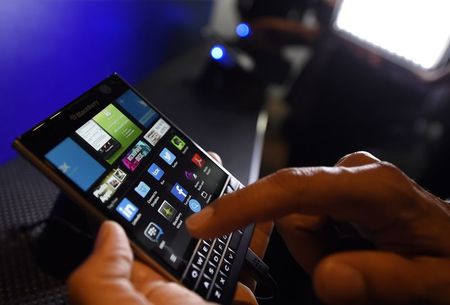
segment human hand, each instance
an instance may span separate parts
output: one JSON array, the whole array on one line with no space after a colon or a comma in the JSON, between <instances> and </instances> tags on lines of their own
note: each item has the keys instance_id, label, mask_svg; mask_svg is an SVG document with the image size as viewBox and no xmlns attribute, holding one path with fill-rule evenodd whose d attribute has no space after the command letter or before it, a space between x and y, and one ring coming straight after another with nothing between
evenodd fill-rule
<instances>
[{"instance_id":1,"label":"human hand","mask_svg":"<svg viewBox=\"0 0 450 305\"><path fill-rule=\"evenodd\" d=\"M328 304L450 304L450 296L450 214L446 203L423 189L393 165L379 160L368 153L355 153L345 157L334 167L296 168L282 170L255 183L242 190L220 198L200 213L191 217L185 224L196 237L209 238L243 227L249 223L275 219L279 231L296 260L312 272L315 289L319 297ZM361 228L377 247L376 251L352 251L328 255L330 220L350 222Z\"/></svg>"},{"instance_id":2,"label":"human hand","mask_svg":"<svg viewBox=\"0 0 450 305\"><path fill-rule=\"evenodd\" d=\"M170 304L199 304L208 304L201 297L176 283L167 281L154 270L140 262L135 261L126 235L121 226L111 221L105 221L100 229L93 252L90 256L70 277L68 281L69 295L72 302L79 305L111 305L115 304L119 305Z\"/></svg>"},{"instance_id":3,"label":"human hand","mask_svg":"<svg viewBox=\"0 0 450 305\"><path fill-rule=\"evenodd\" d=\"M150 267L134 259L126 234L120 225L111 221L106 221L102 225L98 234L94 249L89 258L78 268L71 275L68 281L69 295L73 304L82 305L156 305L160 304L169 305L200 305L213 304L207 302L198 295L177 283L168 281ZM257 304L250 289L240 283L236 291L234 304L244 304L248 305Z\"/></svg>"}]
</instances>

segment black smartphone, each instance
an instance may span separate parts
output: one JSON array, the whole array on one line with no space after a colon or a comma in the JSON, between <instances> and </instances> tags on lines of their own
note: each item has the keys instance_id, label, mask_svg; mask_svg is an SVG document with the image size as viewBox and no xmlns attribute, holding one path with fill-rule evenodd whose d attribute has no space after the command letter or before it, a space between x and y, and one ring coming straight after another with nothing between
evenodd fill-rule
<instances>
[{"instance_id":1,"label":"black smartphone","mask_svg":"<svg viewBox=\"0 0 450 305\"><path fill-rule=\"evenodd\" d=\"M232 300L238 279L253 232L253 225L215 239L201 240L193 238L188 232L184 224L185 219L190 215L198 212L218 197L244 187L241 183L176 126L117 74L113 74L60 110L15 140L14 147L52 180L69 196L89 213L100 220L111 219L121 224L126 231L136 255L171 280L180 282L208 300L228 305Z\"/></svg>"}]
</instances>

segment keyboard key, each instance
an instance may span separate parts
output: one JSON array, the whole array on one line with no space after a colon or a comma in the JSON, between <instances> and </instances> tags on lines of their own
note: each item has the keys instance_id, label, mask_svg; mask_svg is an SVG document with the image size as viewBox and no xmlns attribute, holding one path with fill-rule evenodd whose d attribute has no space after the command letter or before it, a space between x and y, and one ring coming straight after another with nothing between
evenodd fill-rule
<instances>
[{"instance_id":1,"label":"keyboard key","mask_svg":"<svg viewBox=\"0 0 450 305\"><path fill-rule=\"evenodd\" d=\"M223 236L219 238L219 241L223 242L225 245L227 243L229 236L230 235L223 235Z\"/></svg>"},{"instance_id":2,"label":"keyboard key","mask_svg":"<svg viewBox=\"0 0 450 305\"><path fill-rule=\"evenodd\" d=\"M217 276L215 284L220 288L223 290L227 281L227 275L226 277L223 273L219 272L219 274Z\"/></svg>"},{"instance_id":3,"label":"keyboard key","mask_svg":"<svg viewBox=\"0 0 450 305\"><path fill-rule=\"evenodd\" d=\"M200 276L200 270L199 270L193 265L192 264L188 271L185 278L184 277L183 283L188 287L192 289L193 288L194 288Z\"/></svg>"},{"instance_id":4,"label":"keyboard key","mask_svg":"<svg viewBox=\"0 0 450 305\"><path fill-rule=\"evenodd\" d=\"M242 237L242 234L237 231L235 232L233 232L229 245L229 248L234 251L236 252L238 248L240 241Z\"/></svg>"},{"instance_id":5,"label":"keyboard key","mask_svg":"<svg viewBox=\"0 0 450 305\"><path fill-rule=\"evenodd\" d=\"M216 272L217 268L217 267L210 262L208 262L204 271L205 274L211 278L213 278Z\"/></svg>"},{"instance_id":6,"label":"keyboard key","mask_svg":"<svg viewBox=\"0 0 450 305\"><path fill-rule=\"evenodd\" d=\"M214 246L214 250L218 252L219 254L223 254L224 253L226 248L225 249L225 244L220 242L216 242L216 244Z\"/></svg>"},{"instance_id":7,"label":"keyboard key","mask_svg":"<svg viewBox=\"0 0 450 305\"><path fill-rule=\"evenodd\" d=\"M209 291L212 283L210 278L209 278L205 275L203 275L197 286L196 291L201 295L204 297L207 297Z\"/></svg>"},{"instance_id":8,"label":"keyboard key","mask_svg":"<svg viewBox=\"0 0 450 305\"><path fill-rule=\"evenodd\" d=\"M233 190L237 190L241 184L238 180L233 177L232 176L229 182L229 187L230 185Z\"/></svg>"},{"instance_id":9,"label":"keyboard key","mask_svg":"<svg viewBox=\"0 0 450 305\"><path fill-rule=\"evenodd\" d=\"M223 294L222 290L216 286L211 290L210 300L214 302L220 302L222 298L222 294Z\"/></svg>"},{"instance_id":10,"label":"keyboard key","mask_svg":"<svg viewBox=\"0 0 450 305\"><path fill-rule=\"evenodd\" d=\"M221 254L219 254L213 251L211 254L210 259L209 257L209 262L211 262L214 266L218 266L219 263L221 258Z\"/></svg>"},{"instance_id":11,"label":"keyboard key","mask_svg":"<svg viewBox=\"0 0 450 305\"><path fill-rule=\"evenodd\" d=\"M206 258L199 253L197 253L194 258L192 262L193 265L197 267L200 271L206 262Z\"/></svg>"},{"instance_id":12,"label":"keyboard key","mask_svg":"<svg viewBox=\"0 0 450 305\"><path fill-rule=\"evenodd\" d=\"M221 272L227 276L229 276L229 275L231 268L231 264L227 262L224 260L222 263L220 270Z\"/></svg>"},{"instance_id":13,"label":"keyboard key","mask_svg":"<svg viewBox=\"0 0 450 305\"><path fill-rule=\"evenodd\" d=\"M229 250L227 250L225 256L224 255L225 260L231 264L231 262L232 264L235 258L235 253Z\"/></svg>"},{"instance_id":14,"label":"keyboard key","mask_svg":"<svg viewBox=\"0 0 450 305\"><path fill-rule=\"evenodd\" d=\"M233 193L235 190L229 186L227 186L225 192L227 194Z\"/></svg>"},{"instance_id":15,"label":"keyboard key","mask_svg":"<svg viewBox=\"0 0 450 305\"><path fill-rule=\"evenodd\" d=\"M198 249L198 252L205 257L207 257L208 254L211 247L209 244L204 241L202 241L202 242Z\"/></svg>"}]
</instances>

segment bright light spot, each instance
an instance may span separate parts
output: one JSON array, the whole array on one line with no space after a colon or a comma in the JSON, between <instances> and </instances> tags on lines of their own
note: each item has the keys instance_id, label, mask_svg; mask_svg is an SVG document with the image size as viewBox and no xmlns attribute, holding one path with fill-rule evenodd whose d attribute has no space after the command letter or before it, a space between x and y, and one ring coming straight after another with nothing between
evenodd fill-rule
<instances>
[{"instance_id":1,"label":"bright light spot","mask_svg":"<svg viewBox=\"0 0 450 305\"><path fill-rule=\"evenodd\" d=\"M248 37L250 33L250 27L245 23L241 23L237 25L236 29L236 33L239 37L244 38Z\"/></svg>"},{"instance_id":2,"label":"bright light spot","mask_svg":"<svg viewBox=\"0 0 450 305\"><path fill-rule=\"evenodd\" d=\"M358 38L386 51L390 52L426 69L430 69L436 66L446 54L450 41L450 1L446 0L358 0L344 0L338 13L336 24L337 28L349 33Z\"/></svg>"},{"instance_id":3,"label":"bright light spot","mask_svg":"<svg viewBox=\"0 0 450 305\"><path fill-rule=\"evenodd\" d=\"M223 58L225 51L224 53L224 48L221 46L217 45L213 47L210 52L211 57L216 60L219 60Z\"/></svg>"}]
</instances>

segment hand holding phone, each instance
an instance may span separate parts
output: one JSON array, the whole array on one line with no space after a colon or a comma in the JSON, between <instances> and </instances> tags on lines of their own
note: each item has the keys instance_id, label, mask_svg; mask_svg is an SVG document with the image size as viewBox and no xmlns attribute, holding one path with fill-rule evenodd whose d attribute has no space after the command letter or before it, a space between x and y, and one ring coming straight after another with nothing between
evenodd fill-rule
<instances>
[{"instance_id":1,"label":"hand holding phone","mask_svg":"<svg viewBox=\"0 0 450 305\"><path fill-rule=\"evenodd\" d=\"M118 224L107 220L102 225L97 237L95 248L90 256L70 277L68 283L69 296L73 303L79 305L96 305L100 303L104 305L121 304L133 305L138 304L170 305L175 304L196 305L209 304L195 293L177 284L168 281L157 272L147 265L139 261L133 260L132 253L126 234ZM248 304L257 304L251 291L243 285L238 285L234 300Z\"/></svg>"}]
</instances>

